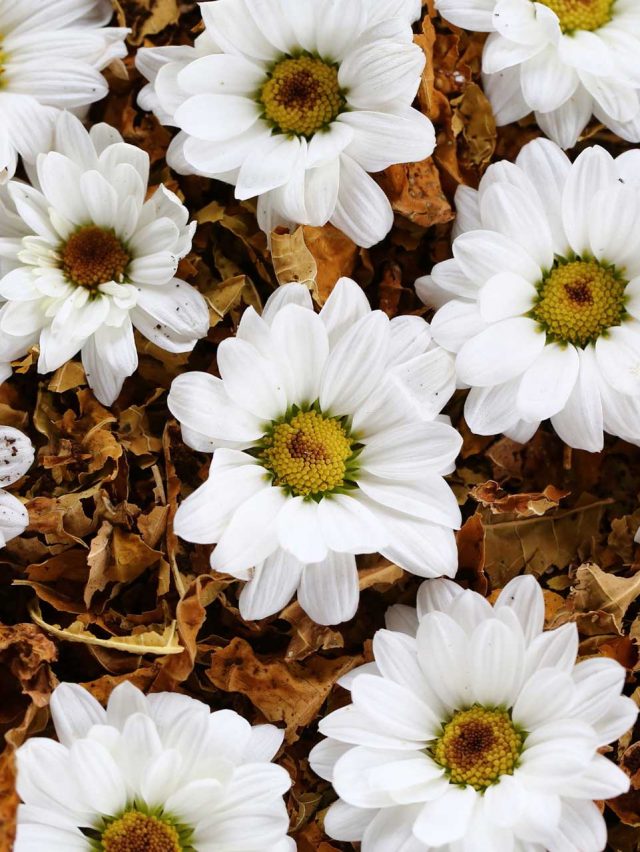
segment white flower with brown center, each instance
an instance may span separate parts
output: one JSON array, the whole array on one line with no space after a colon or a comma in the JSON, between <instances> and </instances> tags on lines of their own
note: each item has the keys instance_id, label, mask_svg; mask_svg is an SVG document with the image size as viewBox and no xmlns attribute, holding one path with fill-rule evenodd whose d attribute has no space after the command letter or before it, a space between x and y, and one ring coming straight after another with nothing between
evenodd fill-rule
<instances>
[{"instance_id":1,"label":"white flower with brown center","mask_svg":"<svg viewBox=\"0 0 640 852\"><path fill-rule=\"evenodd\" d=\"M124 143L116 130L105 124L95 125L88 134L78 119L66 112L61 114L56 126L55 151L38 156L37 187L13 180L8 186L9 203L0 205L3 262L0 295L7 302L0 310L0 364L23 356L35 343L40 347L39 372L50 373L80 351L88 382L100 402L109 405L117 398L125 378L138 367L133 327L159 347L172 352L188 352L209 328L208 308L200 292L176 276L179 260L189 252L196 223L188 223L188 212L174 193L161 186L146 200L150 159L144 151Z\"/></svg>"},{"instance_id":2,"label":"white flower with brown center","mask_svg":"<svg viewBox=\"0 0 640 852\"><path fill-rule=\"evenodd\" d=\"M451 356L432 345L427 323L419 317L405 316L390 320L380 311L372 311L360 287L350 279L340 279L319 315L314 313L308 288L297 283L281 286L267 302L261 318L251 307L244 313L235 339L227 339L218 346L217 363L221 378L205 373L186 373L173 381L167 405L182 425L183 440L193 448L214 453L208 480L181 504L175 518L175 532L186 541L216 545L211 557L212 568L248 581L240 596L240 612L245 619L259 619L280 611L297 591L301 606L317 623L334 624L354 617L360 593L355 555L378 551L398 565L422 576L454 575L457 561L453 530L461 522L456 498L443 476L451 471L461 445L460 435L438 415L454 389Z\"/></svg>"},{"instance_id":3,"label":"white flower with brown center","mask_svg":"<svg viewBox=\"0 0 640 852\"><path fill-rule=\"evenodd\" d=\"M50 707L59 741L33 737L17 750L17 790L21 800L14 852L257 852L295 852L295 842L287 836L289 820L282 796L292 784L287 771L271 762L282 743L284 732L271 725L252 726L234 711L224 710L211 713L206 704L180 694L157 693L146 696L126 681L112 691L106 710L81 686L64 683L53 692Z\"/></svg>"},{"instance_id":4,"label":"white flower with brown center","mask_svg":"<svg viewBox=\"0 0 640 852\"><path fill-rule=\"evenodd\" d=\"M592 115L623 138L634 143L640 141L640 73L638 62L640 47L640 7L636 0L451 0L436 0L436 6L443 18L460 27L490 33L483 52L484 85L499 125L509 124L534 111L538 124L546 134L564 148L573 147Z\"/></svg>"},{"instance_id":5,"label":"white flower with brown center","mask_svg":"<svg viewBox=\"0 0 640 852\"><path fill-rule=\"evenodd\" d=\"M546 418L569 446L594 452L603 449L603 431L640 444L640 241L640 152L632 150L615 159L601 147L587 148L572 164L558 146L545 139L526 144L514 163L502 162L490 166L477 191L461 187L456 196L458 211L452 259L437 264L430 275L415 283L418 293L425 303L438 308L431 325L435 341L456 355L458 382L471 388L465 404L465 417L473 432L483 435L503 432L518 442L527 441Z\"/></svg>"},{"instance_id":6,"label":"white flower with brown center","mask_svg":"<svg viewBox=\"0 0 640 852\"><path fill-rule=\"evenodd\" d=\"M595 801L616 796L628 790L630 778L598 750L632 728L639 710L634 702L621 694L626 670L613 659L591 658L576 664L578 633L574 623L543 633L544 603L541 588L532 576L514 578L502 591L493 607L481 596L445 579L426 581L419 590L417 610L393 606L387 616L388 629L377 631L372 642L375 662L353 671L341 683L350 690L352 703L328 715L319 725L326 739L311 752L310 761L316 773L332 783L340 799L326 813L325 828L330 836L341 841L362 841L362 852L601 852L606 843L606 825Z\"/></svg>"},{"instance_id":7,"label":"white flower with brown center","mask_svg":"<svg viewBox=\"0 0 640 852\"><path fill-rule=\"evenodd\" d=\"M268 233L277 225L297 223L320 226L330 221L363 247L379 242L391 228L393 215L388 198L368 173L380 171L393 164L423 160L432 153L436 140L430 120L412 107L425 62L424 52L412 42L411 21L420 16L420 0L217 0L200 4L205 29L194 46L140 49L136 65L151 83L140 94L141 107L153 110L162 122L181 129L167 152L167 161L178 173L207 175L233 184L239 200L258 196L259 225Z\"/></svg>"},{"instance_id":8,"label":"white flower with brown center","mask_svg":"<svg viewBox=\"0 0 640 852\"><path fill-rule=\"evenodd\" d=\"M61 109L71 109L78 112L104 97L109 90L106 81L100 72L112 62L127 55L124 40L129 30L104 26L113 18L113 6L108 0L5 0L0 5L0 182L15 175L18 156L33 164L39 152L50 151L56 117Z\"/></svg>"},{"instance_id":9,"label":"white flower with brown center","mask_svg":"<svg viewBox=\"0 0 640 852\"><path fill-rule=\"evenodd\" d=\"M34 459L34 448L29 438L19 430L9 426L0 426L0 547L4 547L7 542L24 532L29 522L28 512L22 503L12 494L4 490L5 486L11 485L17 481L25 474L32 464Z\"/></svg>"}]
</instances>

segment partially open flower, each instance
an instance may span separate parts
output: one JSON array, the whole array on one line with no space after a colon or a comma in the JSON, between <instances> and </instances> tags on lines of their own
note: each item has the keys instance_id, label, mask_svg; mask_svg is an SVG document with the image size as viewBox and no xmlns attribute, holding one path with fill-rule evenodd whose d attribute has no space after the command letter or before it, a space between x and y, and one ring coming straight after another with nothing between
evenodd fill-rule
<instances>
[{"instance_id":1,"label":"partially open flower","mask_svg":"<svg viewBox=\"0 0 640 852\"><path fill-rule=\"evenodd\" d=\"M219 346L217 360L221 379L205 373L187 373L174 380L167 404L181 423L185 442L197 450L214 452L209 479L180 505L175 518L175 532L187 541L217 544L211 558L212 568L249 581L240 595L240 611L245 619L258 619L277 613L297 590L300 604L317 623L334 624L354 617L360 597L355 555L379 551L400 566L422 576L453 575L457 561L453 529L461 522L457 502L443 475L450 472L461 445L460 435L438 415L453 391L453 369L449 354L432 345L427 323L419 317L403 316L390 321L381 311L372 311L359 285L348 279L340 280L319 315L314 313L308 288L297 283L280 287L267 303L261 318L251 307L244 313L235 339L227 339Z\"/></svg>"},{"instance_id":2,"label":"partially open flower","mask_svg":"<svg viewBox=\"0 0 640 852\"><path fill-rule=\"evenodd\" d=\"M534 111L538 123L545 133L564 148L572 147L593 115L622 138L635 142L640 141L640 73L638 65L640 46L640 7L635 0L446 0L436 0L436 6L444 19L467 29L490 32L483 54L484 85L500 126L511 123Z\"/></svg>"},{"instance_id":3,"label":"partially open flower","mask_svg":"<svg viewBox=\"0 0 640 852\"><path fill-rule=\"evenodd\" d=\"M260 226L269 233L276 225L298 223L320 226L330 221L363 247L379 242L390 229L394 218L388 198L368 173L380 171L392 164L423 160L432 153L436 141L431 121L411 107L425 62L424 52L412 42L411 21L420 15L420 0L217 0L200 4L205 30L192 48L180 46L144 49L137 56L138 69L152 82L140 94L140 105L155 112L162 122L181 128L167 153L167 162L177 171L214 177L232 184L239 200L259 196L258 211Z\"/></svg>"},{"instance_id":4,"label":"partially open flower","mask_svg":"<svg viewBox=\"0 0 640 852\"><path fill-rule=\"evenodd\" d=\"M57 115L62 108L80 111L104 97L108 90L106 81L100 72L116 59L124 57L128 51L124 42L128 29L105 27L113 16L113 7L110 0L18 0L18 2L3 2L0 6L0 182L15 174L18 155L31 164L39 153L50 150Z\"/></svg>"},{"instance_id":5,"label":"partially open flower","mask_svg":"<svg viewBox=\"0 0 640 852\"><path fill-rule=\"evenodd\" d=\"M572 165L560 148L548 140L535 140L524 147L514 163L502 162L489 167L477 191L460 187L456 196L458 211L452 259L437 264L430 275L415 282L418 293L427 305L439 307L431 323L435 341L456 355L458 382L471 388L465 407L465 419L476 434L505 433L516 441L528 441L543 419L550 418L555 430L568 445L593 452L603 449L603 431L640 444L640 241L640 151L629 151L615 159L601 147L587 148Z\"/></svg>"},{"instance_id":6,"label":"partially open flower","mask_svg":"<svg viewBox=\"0 0 640 852\"><path fill-rule=\"evenodd\" d=\"M211 713L205 704L183 695L168 693L145 695L126 681L112 691L106 711L82 686L62 683L51 696L51 710L59 741L33 737L17 750L17 789L21 799L14 852L169 852L295 852L295 843L287 835L289 820L282 796L292 783L286 770L270 762L282 744L283 732L271 725L252 726L234 711L223 710Z\"/></svg>"},{"instance_id":7,"label":"partially open flower","mask_svg":"<svg viewBox=\"0 0 640 852\"><path fill-rule=\"evenodd\" d=\"M196 289L175 276L180 258L188 254L196 224L188 222L188 212L176 195L161 185L147 201L149 158L143 150L124 143L117 130L105 124L94 125L89 134L76 117L67 112L61 114L56 125L55 150L37 158L37 187L13 180L8 186L8 202L0 205L3 263L0 296L8 301L0 311L0 364L23 356L34 343L40 346L38 369L42 374L56 369L80 351L88 382L99 400L108 406L117 398L125 378L138 367L133 327L158 346L172 352L188 352L210 327L207 303Z\"/></svg>"},{"instance_id":8,"label":"partially open flower","mask_svg":"<svg viewBox=\"0 0 640 852\"><path fill-rule=\"evenodd\" d=\"M11 485L22 477L32 465L34 458L34 448L29 438L17 429L6 426L0 426L0 547L4 547L7 542L19 535L25 530L29 522L28 514L23 504L13 495L3 490L5 486Z\"/></svg>"},{"instance_id":9,"label":"partially open flower","mask_svg":"<svg viewBox=\"0 0 640 852\"><path fill-rule=\"evenodd\" d=\"M352 703L326 716L319 728L328 738L311 751L310 760L315 772L332 783L340 798L325 815L325 830L337 840L362 841L362 852L578 852L600 852L606 844L606 824L594 801L613 797L629 789L629 777L597 750L624 734L636 721L637 704L621 694L625 679L625 669L611 658L593 658L575 664L579 637L574 623L543 633L544 605L541 588L532 576L515 578L501 592L493 608L483 597L444 579L426 581L419 590L417 612L407 607L392 607L388 614L388 629L377 631L373 641L375 662L352 672L342 683L351 690Z\"/></svg>"}]
</instances>

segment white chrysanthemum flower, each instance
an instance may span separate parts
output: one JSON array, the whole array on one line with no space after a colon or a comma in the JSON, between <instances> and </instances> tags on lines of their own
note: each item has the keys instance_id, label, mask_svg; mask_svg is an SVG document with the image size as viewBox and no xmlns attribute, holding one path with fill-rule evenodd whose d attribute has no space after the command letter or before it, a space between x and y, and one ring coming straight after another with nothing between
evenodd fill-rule
<instances>
[{"instance_id":1,"label":"white chrysanthemum flower","mask_svg":"<svg viewBox=\"0 0 640 852\"><path fill-rule=\"evenodd\" d=\"M22 477L32 465L34 458L34 448L29 438L19 430L9 426L0 426L0 547L4 547L7 542L24 532L29 522L28 512L22 503L13 495L3 490L4 486L11 485Z\"/></svg>"},{"instance_id":2,"label":"white chrysanthemum flower","mask_svg":"<svg viewBox=\"0 0 640 852\"><path fill-rule=\"evenodd\" d=\"M284 732L271 725L253 726L234 711L224 710L211 713L205 704L183 695L168 692L146 695L125 681L112 691L106 711L83 687L64 683L53 692L50 707L59 741L33 737L17 750L17 789L21 799L14 852L177 852L295 852L295 843L287 835L289 820L282 796L292 783L286 770L270 762L282 743Z\"/></svg>"},{"instance_id":3,"label":"white chrysanthemum flower","mask_svg":"<svg viewBox=\"0 0 640 852\"><path fill-rule=\"evenodd\" d=\"M417 612L407 607L392 607L388 615L388 628L377 632L372 643L376 662L353 671L342 684L351 690L352 704L330 714L319 725L328 738L311 751L310 762L316 773L332 783L340 799L327 812L325 827L331 837L347 841L362 840L362 852L598 852L606 846L606 824L593 800L610 798L628 790L629 778L597 750L622 735L634 724L638 710L632 699L622 696L625 669L612 659L594 658L575 664L579 637L574 623L543 633L544 607L542 591L532 576L516 578L503 589L493 609L484 598L448 580L429 580L420 587Z\"/></svg>"},{"instance_id":4,"label":"white chrysanthemum flower","mask_svg":"<svg viewBox=\"0 0 640 852\"><path fill-rule=\"evenodd\" d=\"M517 441L526 442L547 417L561 438L573 447L597 452L603 448L603 431L640 444L640 241L640 150L629 151L615 159L599 146L585 150L573 164L553 142L537 139L525 146L514 163L502 162L490 166L477 191L460 187L456 196L458 211L452 259L435 265L430 277L419 279L415 286L424 303L440 307L431 323L434 340L455 354L459 382L472 388L466 401L465 416L470 428L479 435L505 433Z\"/></svg>"},{"instance_id":5,"label":"white chrysanthemum flower","mask_svg":"<svg viewBox=\"0 0 640 852\"><path fill-rule=\"evenodd\" d=\"M320 226L330 221L363 247L379 242L390 230L394 216L386 195L368 173L381 171L392 164L423 160L433 152L435 137L432 123L412 106L425 62L424 52L412 42L411 21L420 16L420 0L217 0L200 4L205 30L193 47L177 46L139 50L137 68L152 82L139 95L142 108L153 110L162 122L181 129L167 152L167 161L178 173L210 176L234 184L237 199L259 196L258 212L260 225L268 234L276 225L298 223Z\"/></svg>"},{"instance_id":6,"label":"white chrysanthemum flower","mask_svg":"<svg viewBox=\"0 0 640 852\"><path fill-rule=\"evenodd\" d=\"M203 373L187 373L174 380L167 405L181 423L185 442L199 451L215 451L208 480L181 504L175 518L175 532L185 540L198 543L218 543L211 556L211 568L249 581L240 595L240 612L245 619L260 619L283 609L297 589L299 603L317 623L335 624L352 618L358 606L359 588L355 555L378 551L408 571L429 577L455 574L457 561L453 528L460 526L458 502L442 475L450 472L461 445L460 434L437 416L453 391L453 366L449 354L432 346L427 322L416 316L402 316L390 321L382 311L372 311L364 294L354 281L340 280L319 315L314 313L308 288L296 283L281 287L269 298L261 318L251 307L243 315L236 338L221 342L216 359L222 379Z\"/></svg>"},{"instance_id":7,"label":"white chrysanthemum flower","mask_svg":"<svg viewBox=\"0 0 640 852\"><path fill-rule=\"evenodd\" d=\"M42 374L56 369L80 351L87 379L97 398L107 406L117 398L124 380L138 367L133 327L158 346L170 352L188 352L209 328L208 308L202 295L193 287L175 276L179 260L189 252L196 223L188 223L188 212L176 195L161 185L146 202L150 160L145 151L123 142L117 130L105 124L94 125L89 134L71 113L61 113L55 132L55 151L37 157L37 188L13 180L8 186L11 205L0 204L1 251L4 259L3 272L11 265L12 269L0 279L0 296L8 301L0 311L0 364L23 356L34 343L40 346L38 369Z\"/></svg>"},{"instance_id":8,"label":"white chrysanthemum flower","mask_svg":"<svg viewBox=\"0 0 640 852\"><path fill-rule=\"evenodd\" d=\"M640 47L640 7L637 0L448 0L436 0L436 6L443 18L463 28L491 33L485 45L482 60L485 90L492 104L498 125L505 125L518 120L533 111L542 130L564 148L573 147L592 115L627 141L640 141L640 68L638 62Z\"/></svg>"},{"instance_id":9,"label":"white chrysanthemum flower","mask_svg":"<svg viewBox=\"0 0 640 852\"><path fill-rule=\"evenodd\" d=\"M107 83L100 72L116 59L124 57L127 52L124 42L128 29L105 27L114 14L110 0L20 0L12 2L0 4L0 182L14 175L19 154L28 162L34 162L38 153L50 150L56 117L60 109L79 110L105 97L108 91Z\"/></svg>"}]
</instances>

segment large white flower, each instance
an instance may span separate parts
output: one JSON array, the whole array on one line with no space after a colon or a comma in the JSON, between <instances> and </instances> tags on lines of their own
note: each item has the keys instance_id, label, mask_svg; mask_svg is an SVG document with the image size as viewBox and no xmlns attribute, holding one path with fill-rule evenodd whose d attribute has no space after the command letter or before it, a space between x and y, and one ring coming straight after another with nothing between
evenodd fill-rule
<instances>
[{"instance_id":1,"label":"large white flower","mask_svg":"<svg viewBox=\"0 0 640 852\"><path fill-rule=\"evenodd\" d=\"M19 535L25 530L29 522L28 513L23 504L13 495L3 490L4 486L11 485L22 477L33 463L34 457L34 448L29 438L16 428L5 426L0 426L0 547L4 547L7 542Z\"/></svg>"},{"instance_id":2,"label":"large white flower","mask_svg":"<svg viewBox=\"0 0 640 852\"><path fill-rule=\"evenodd\" d=\"M0 182L14 175L19 154L28 162L35 162L37 153L50 150L56 116L60 109L79 110L106 96L108 89L106 81L100 72L114 60L126 56L127 50L124 42L128 29L104 27L114 15L111 0L6 0L0 4Z\"/></svg>"},{"instance_id":3,"label":"large white flower","mask_svg":"<svg viewBox=\"0 0 640 852\"><path fill-rule=\"evenodd\" d=\"M234 183L237 199L260 196L258 208L260 226L268 233L278 224L302 223L320 226L330 221L360 245L369 246L381 240L392 226L393 214L387 197L367 172L378 172L392 164L422 160L432 153L436 139L430 120L411 107L426 59L421 49L412 43L411 21L420 15L420 0L216 0L200 4L205 28L193 47L149 48L137 52L137 67L151 82L140 94L141 107L153 110L162 122L181 128L167 154L167 162L181 174L196 173Z\"/></svg>"},{"instance_id":4,"label":"large white flower","mask_svg":"<svg viewBox=\"0 0 640 852\"><path fill-rule=\"evenodd\" d=\"M215 451L208 480L182 503L175 518L176 534L193 543L218 543L210 558L213 569L249 580L240 595L240 611L245 619L259 619L279 611L297 590L299 603L317 623L332 624L350 619L356 612L359 594L355 555L378 551L402 567L421 576L454 575L457 562L453 529L461 523L457 501L442 475L451 471L462 441L458 433L437 415L453 391L453 368L449 354L432 346L427 322L408 315L390 320L380 311L372 311L364 294L354 281L340 280L319 315L314 313L308 289L296 283L280 287L267 303L261 318L251 307L243 315L236 338L226 340L218 347L217 362L221 379L205 373L186 373L173 381L168 406L181 423L185 442L199 451Z\"/></svg>"},{"instance_id":5,"label":"large white flower","mask_svg":"<svg viewBox=\"0 0 640 852\"><path fill-rule=\"evenodd\" d=\"M560 438L573 447L597 452L603 447L603 431L640 444L640 241L640 150L629 151L615 159L599 146L585 150L573 165L553 142L538 139L523 148L514 165L505 161L490 166L477 191L462 187L457 194L458 218L454 234L453 259L435 265L431 275L415 283L420 297L430 306L442 305L433 318L432 329L435 341L457 355L456 365L459 382L472 387L466 402L465 418L476 434L505 433L517 441L528 441L541 421L549 417Z\"/></svg>"},{"instance_id":6,"label":"large white flower","mask_svg":"<svg viewBox=\"0 0 640 852\"><path fill-rule=\"evenodd\" d=\"M17 752L17 789L21 799L14 852L258 852L295 852L295 843L287 835L289 821L282 795L290 788L291 778L282 767L270 763L283 741L283 732L271 725L252 726L235 712L226 710L211 713L205 704L183 695L167 693L145 695L126 681L111 693L106 711L83 687L64 683L53 692L50 706L59 742L44 738L29 739Z\"/></svg>"},{"instance_id":7,"label":"large white flower","mask_svg":"<svg viewBox=\"0 0 640 852\"><path fill-rule=\"evenodd\" d=\"M543 633L544 607L542 591L532 576L517 578L503 589L493 609L484 598L446 579L426 581L419 590L417 612L407 607L393 607L388 616L388 629L377 632L372 643L376 662L356 670L342 684L351 690L351 704L328 715L319 726L328 738L311 751L310 762L317 774L332 782L340 798L327 813L324 826L331 837L347 841L361 840L363 852L601 852L606 842L605 823L594 801L615 796L629 789L629 778L597 749L623 735L634 723L638 710L632 699L620 695L626 677L623 667L611 659L595 658L575 664L579 637L574 623Z\"/></svg>"},{"instance_id":8,"label":"large white flower","mask_svg":"<svg viewBox=\"0 0 640 852\"><path fill-rule=\"evenodd\" d=\"M196 223L188 224L188 211L174 194L161 185L146 202L150 160L145 151L124 143L117 130L105 124L95 125L88 134L78 119L66 111L59 116L55 133L55 151L37 157L37 188L14 180L7 187L12 204L0 204L0 248L4 261L3 270L13 267L0 281L0 296L8 301L0 311L0 364L23 356L34 343L40 346L38 369L42 374L54 370L80 351L88 382L101 403L111 404L120 392L124 379L138 367L133 327L158 346L172 352L188 352L209 328L207 303L195 288L174 276L180 259L189 252Z\"/></svg>"},{"instance_id":9,"label":"large white flower","mask_svg":"<svg viewBox=\"0 0 640 852\"><path fill-rule=\"evenodd\" d=\"M484 84L499 126L515 121L534 111L539 127L565 149L573 146L593 114L610 129L628 141L640 141L640 7L636 0L447 0L436 0L436 6L444 19L467 29L490 32L483 54Z\"/></svg>"}]
</instances>

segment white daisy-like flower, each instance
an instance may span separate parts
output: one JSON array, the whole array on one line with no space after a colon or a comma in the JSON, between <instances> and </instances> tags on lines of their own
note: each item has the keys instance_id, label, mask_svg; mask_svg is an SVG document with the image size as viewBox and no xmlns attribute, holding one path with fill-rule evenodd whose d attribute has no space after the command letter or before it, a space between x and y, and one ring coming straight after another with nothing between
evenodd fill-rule
<instances>
[{"instance_id":1,"label":"white daisy-like flower","mask_svg":"<svg viewBox=\"0 0 640 852\"><path fill-rule=\"evenodd\" d=\"M297 591L300 604L317 623L332 624L351 619L357 610L359 590L355 555L378 551L404 569L428 577L456 574L457 560L453 529L460 525L458 502L442 475L451 472L462 442L459 433L437 416L454 389L452 358L446 352L432 346L427 322L416 316L389 318L379 310L373 311L359 285L341 278L319 315L314 312L308 288L297 283L280 287L267 302L261 318L251 307L244 313L235 339L224 340L218 348L217 361L221 379L206 373L188 372L173 381L167 405L182 425L183 439L193 448L214 453L208 480L181 504L175 518L175 532L186 541L217 544L211 556L211 568L247 580L240 597L240 612L245 619L259 619L280 611Z\"/></svg>"},{"instance_id":2,"label":"white daisy-like flower","mask_svg":"<svg viewBox=\"0 0 640 852\"><path fill-rule=\"evenodd\" d=\"M518 120L533 111L542 130L564 148L573 147L592 115L623 138L633 142L640 141L640 7L635 0L455 0L436 0L436 6L443 18L463 28L491 33L485 45L482 60L485 90L491 102L498 125L505 125Z\"/></svg>"},{"instance_id":3,"label":"white daisy-like flower","mask_svg":"<svg viewBox=\"0 0 640 852\"><path fill-rule=\"evenodd\" d=\"M352 672L342 683L351 691L351 704L328 715L319 725L326 739L313 750L309 759L316 773L332 783L339 797L325 817L325 830L337 840L362 841L363 852L601 852L607 840L604 820L593 800L613 797L628 790L629 778L597 749L620 737L635 723L638 710L632 699L622 696L625 669L612 659L594 658L575 664L579 637L574 623L543 633L544 607L542 591L532 576L516 578L504 588L493 607L481 596L445 579L424 582L419 591L417 612L408 607L393 607L387 616L389 629L377 631L373 641L375 662Z\"/></svg>"},{"instance_id":4,"label":"white daisy-like flower","mask_svg":"<svg viewBox=\"0 0 640 852\"><path fill-rule=\"evenodd\" d=\"M169 352L187 352L209 331L209 313L204 297L193 287L175 276L179 260L189 252L196 223L188 223L188 212L176 195L161 185L146 202L150 161L145 151L125 143L115 128L100 123L87 132L77 118L67 112L60 114L55 130L55 151L37 157L37 188L14 180L7 186L11 204L0 204L0 248L5 264L14 267L0 279L0 296L7 301L0 311L0 364L23 356L34 343L40 346L38 369L42 374L56 369L80 351L90 387L101 402L109 405L117 398L124 380L138 367L133 327L154 343Z\"/></svg>"},{"instance_id":5,"label":"white daisy-like flower","mask_svg":"<svg viewBox=\"0 0 640 852\"><path fill-rule=\"evenodd\" d=\"M0 426L0 547L4 547L7 542L24 532L29 522L28 512L22 503L12 494L5 491L4 487L12 484L18 480L25 474L32 464L34 459L34 448L29 438L19 430L9 426Z\"/></svg>"},{"instance_id":6,"label":"white daisy-like flower","mask_svg":"<svg viewBox=\"0 0 640 852\"><path fill-rule=\"evenodd\" d=\"M432 153L436 141L431 121L412 107L425 63L424 52L412 42L411 21L420 15L420 0L217 0L200 4L205 30L191 47L146 48L137 53L137 67L151 83L140 93L140 106L154 111L161 121L181 129L167 152L167 161L178 173L207 175L234 185L238 200L259 196L258 213L260 226L268 233L277 225L297 223L321 226L330 221L360 245L368 247L380 241L392 227L393 215L388 198L368 173L380 171L393 164L423 160Z\"/></svg>"},{"instance_id":7,"label":"white daisy-like flower","mask_svg":"<svg viewBox=\"0 0 640 852\"><path fill-rule=\"evenodd\" d=\"M234 711L224 710L211 713L206 704L180 694L160 693L145 695L126 681L113 690L105 710L82 686L62 683L52 694L50 707L59 742L45 738L31 738L17 750L17 791L21 798L14 852L257 852L295 852L295 843L287 835L289 821L283 797L292 782L284 768L270 763L283 741L283 731L271 725L252 726Z\"/></svg>"},{"instance_id":8,"label":"white daisy-like flower","mask_svg":"<svg viewBox=\"0 0 640 852\"><path fill-rule=\"evenodd\" d=\"M458 217L454 234L453 259L435 265L431 275L416 282L417 292L426 304L439 307L431 323L434 340L456 355L458 381L471 388L464 409L469 428L481 435L502 433L525 443L547 417L566 444L589 451L602 450L603 431L640 444L640 241L640 150L628 151L615 159L599 146L587 149L572 163L554 142L536 139L523 148L514 165L504 161L489 167L477 191L461 187L456 196Z\"/></svg>"},{"instance_id":9,"label":"white daisy-like flower","mask_svg":"<svg viewBox=\"0 0 640 852\"><path fill-rule=\"evenodd\" d=\"M79 111L104 97L108 91L107 83L100 72L116 59L126 56L127 50L124 42L128 29L105 27L114 15L111 0L22 0L10 2L0 4L0 182L15 174L18 156L32 164L39 153L50 150L56 116L61 108Z\"/></svg>"}]
</instances>

